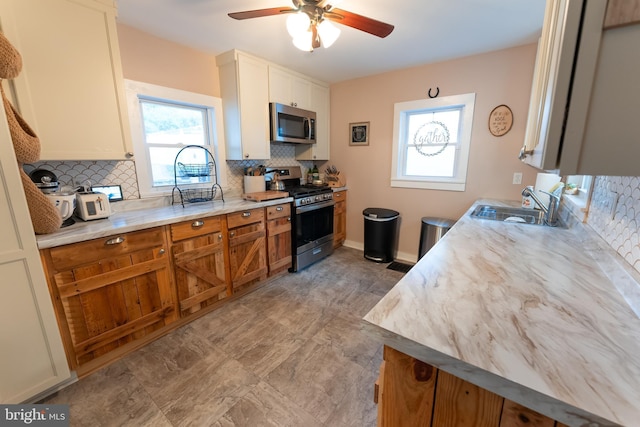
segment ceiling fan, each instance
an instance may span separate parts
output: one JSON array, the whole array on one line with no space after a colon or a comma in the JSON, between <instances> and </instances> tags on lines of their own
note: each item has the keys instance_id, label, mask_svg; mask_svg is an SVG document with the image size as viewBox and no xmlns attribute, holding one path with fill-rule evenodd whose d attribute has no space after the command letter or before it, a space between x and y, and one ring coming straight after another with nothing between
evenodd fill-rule
<instances>
[{"instance_id":1,"label":"ceiling fan","mask_svg":"<svg viewBox=\"0 0 640 427\"><path fill-rule=\"evenodd\" d=\"M321 46L328 47L339 37L340 30L331 24L331 21L357 29L382 38L387 36L393 31L394 26L380 21L334 7L331 0L292 0L294 7L277 7L230 13L229 17L240 20L283 14L290 14L287 20L287 29L292 36L294 45L300 49L310 51Z\"/></svg>"}]
</instances>

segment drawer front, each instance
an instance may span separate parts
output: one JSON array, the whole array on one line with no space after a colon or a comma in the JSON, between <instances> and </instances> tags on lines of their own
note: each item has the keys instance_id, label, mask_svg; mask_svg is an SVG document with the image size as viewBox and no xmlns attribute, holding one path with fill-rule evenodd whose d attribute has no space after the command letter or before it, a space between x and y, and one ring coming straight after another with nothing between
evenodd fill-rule
<instances>
[{"instance_id":1,"label":"drawer front","mask_svg":"<svg viewBox=\"0 0 640 427\"><path fill-rule=\"evenodd\" d=\"M260 222L264 220L264 208L257 208L229 214L227 216L228 227L229 229L238 227L253 223Z\"/></svg>"},{"instance_id":2,"label":"drawer front","mask_svg":"<svg viewBox=\"0 0 640 427\"><path fill-rule=\"evenodd\" d=\"M220 217L207 217L183 222L170 225L171 233L171 237L173 242L207 234L219 232L222 230L222 222Z\"/></svg>"},{"instance_id":3,"label":"drawer front","mask_svg":"<svg viewBox=\"0 0 640 427\"><path fill-rule=\"evenodd\" d=\"M347 191L345 190L337 192L335 192L333 194L333 198L336 202L345 201L347 200Z\"/></svg>"},{"instance_id":4,"label":"drawer front","mask_svg":"<svg viewBox=\"0 0 640 427\"><path fill-rule=\"evenodd\" d=\"M267 220L270 220L278 218L289 217L291 213L291 206L289 203L274 206L270 206L266 208L267 216Z\"/></svg>"},{"instance_id":5,"label":"drawer front","mask_svg":"<svg viewBox=\"0 0 640 427\"><path fill-rule=\"evenodd\" d=\"M126 254L148 248L161 247L164 245L163 227L157 227L151 229L111 236L73 244L52 248L50 251L54 269L58 271L108 258Z\"/></svg>"}]
</instances>

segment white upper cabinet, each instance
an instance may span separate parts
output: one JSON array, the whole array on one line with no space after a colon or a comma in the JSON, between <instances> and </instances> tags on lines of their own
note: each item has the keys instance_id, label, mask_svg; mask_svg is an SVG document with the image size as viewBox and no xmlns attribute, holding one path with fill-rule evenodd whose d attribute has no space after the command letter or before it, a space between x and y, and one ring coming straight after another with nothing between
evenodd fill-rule
<instances>
[{"instance_id":1,"label":"white upper cabinet","mask_svg":"<svg viewBox=\"0 0 640 427\"><path fill-rule=\"evenodd\" d=\"M219 71L224 114L226 149L226 158L230 160L261 159L270 159L269 110L268 106L269 98L268 64L258 58L233 50L217 56L216 60Z\"/></svg>"},{"instance_id":2,"label":"white upper cabinet","mask_svg":"<svg viewBox=\"0 0 640 427\"><path fill-rule=\"evenodd\" d=\"M295 148L297 160L329 160L330 156L330 142L329 138L330 120L330 91L328 87L313 83L310 83L310 89L311 97L309 110L316 112L316 144L297 144Z\"/></svg>"},{"instance_id":3,"label":"white upper cabinet","mask_svg":"<svg viewBox=\"0 0 640 427\"><path fill-rule=\"evenodd\" d=\"M275 102L316 112L316 144L295 144L296 160L329 160L329 110L330 106L329 89L327 84L242 52L233 49L216 57L220 78L225 120L227 159L232 160L255 159L270 159L270 139L269 102Z\"/></svg>"},{"instance_id":4,"label":"white upper cabinet","mask_svg":"<svg viewBox=\"0 0 640 427\"><path fill-rule=\"evenodd\" d=\"M113 160L130 158L132 153L116 26L116 10L112 2L98 0L1 0L0 5L0 22L5 35L23 56L23 68L19 76L9 83L12 101L23 117L38 134L41 144L41 160Z\"/></svg>"},{"instance_id":5,"label":"white upper cabinet","mask_svg":"<svg viewBox=\"0 0 640 427\"><path fill-rule=\"evenodd\" d=\"M312 83L307 79L305 79L276 66L269 65L269 101L304 109L311 110L311 87Z\"/></svg>"},{"instance_id":6,"label":"white upper cabinet","mask_svg":"<svg viewBox=\"0 0 640 427\"><path fill-rule=\"evenodd\" d=\"M636 143L640 130L640 88L636 80L640 73L640 56L632 54L640 43L640 22L626 22L626 26L608 29L602 29L607 11L607 2L587 2L583 0L550 0L547 4L542 34L538 48L524 145L520 155L523 161L537 168L565 175L640 175L640 144ZM610 7L617 2L608 2Z\"/></svg>"}]
</instances>

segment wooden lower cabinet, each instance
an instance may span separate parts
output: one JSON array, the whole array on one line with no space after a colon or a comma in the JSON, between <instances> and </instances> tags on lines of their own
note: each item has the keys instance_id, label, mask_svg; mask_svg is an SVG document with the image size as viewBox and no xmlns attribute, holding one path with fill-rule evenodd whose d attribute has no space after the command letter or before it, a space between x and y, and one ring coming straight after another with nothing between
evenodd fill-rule
<instances>
[{"instance_id":1,"label":"wooden lower cabinet","mask_svg":"<svg viewBox=\"0 0 640 427\"><path fill-rule=\"evenodd\" d=\"M231 295L232 291L227 281L226 270L225 241L227 232L226 227L226 217L222 215L181 222L169 226L170 234L172 243L171 250L175 276L175 284L177 289L179 309L182 317L188 316L216 303Z\"/></svg>"},{"instance_id":2,"label":"wooden lower cabinet","mask_svg":"<svg viewBox=\"0 0 640 427\"><path fill-rule=\"evenodd\" d=\"M267 279L268 270L266 252L266 235L264 213L264 208L257 208L227 215L230 279L234 294L244 290L261 280Z\"/></svg>"},{"instance_id":3,"label":"wooden lower cabinet","mask_svg":"<svg viewBox=\"0 0 640 427\"><path fill-rule=\"evenodd\" d=\"M380 375L376 383L374 399L378 405L377 427L409 427L414 426L431 427L565 427L564 425L532 410L479 387L385 345L384 350L384 360L380 369Z\"/></svg>"},{"instance_id":4,"label":"wooden lower cabinet","mask_svg":"<svg viewBox=\"0 0 640 427\"><path fill-rule=\"evenodd\" d=\"M342 246L346 238L346 213L347 191L343 189L343 191L334 192L333 197L335 202L334 211L334 248Z\"/></svg>"},{"instance_id":5,"label":"wooden lower cabinet","mask_svg":"<svg viewBox=\"0 0 640 427\"><path fill-rule=\"evenodd\" d=\"M287 270L292 266L291 215L291 204L288 203L279 205L267 207L266 211L268 268L270 277L274 275Z\"/></svg>"},{"instance_id":6,"label":"wooden lower cabinet","mask_svg":"<svg viewBox=\"0 0 640 427\"><path fill-rule=\"evenodd\" d=\"M151 229L66 245L41 251L48 282L70 367L82 374L106 363L117 354L121 354L138 341L142 341L178 318L176 298L172 282L167 240L163 226Z\"/></svg>"}]
</instances>

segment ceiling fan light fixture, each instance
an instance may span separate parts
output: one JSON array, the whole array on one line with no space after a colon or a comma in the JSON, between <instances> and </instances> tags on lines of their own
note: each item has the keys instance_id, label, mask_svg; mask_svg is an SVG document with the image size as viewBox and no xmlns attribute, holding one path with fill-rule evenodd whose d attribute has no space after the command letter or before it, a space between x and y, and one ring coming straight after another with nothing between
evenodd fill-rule
<instances>
[{"instance_id":1,"label":"ceiling fan light fixture","mask_svg":"<svg viewBox=\"0 0 640 427\"><path fill-rule=\"evenodd\" d=\"M318 24L317 29L324 48L328 48L337 40L341 33L341 30L326 19Z\"/></svg>"},{"instance_id":2,"label":"ceiling fan light fixture","mask_svg":"<svg viewBox=\"0 0 640 427\"><path fill-rule=\"evenodd\" d=\"M304 35L302 34L308 32L311 21L309 17L306 13L303 12L291 13L287 18L286 24L287 30L291 37L295 38Z\"/></svg>"},{"instance_id":3,"label":"ceiling fan light fixture","mask_svg":"<svg viewBox=\"0 0 640 427\"><path fill-rule=\"evenodd\" d=\"M312 40L312 31L306 31L301 33L293 38L293 43L295 47L303 51L309 52L313 51Z\"/></svg>"}]
</instances>

